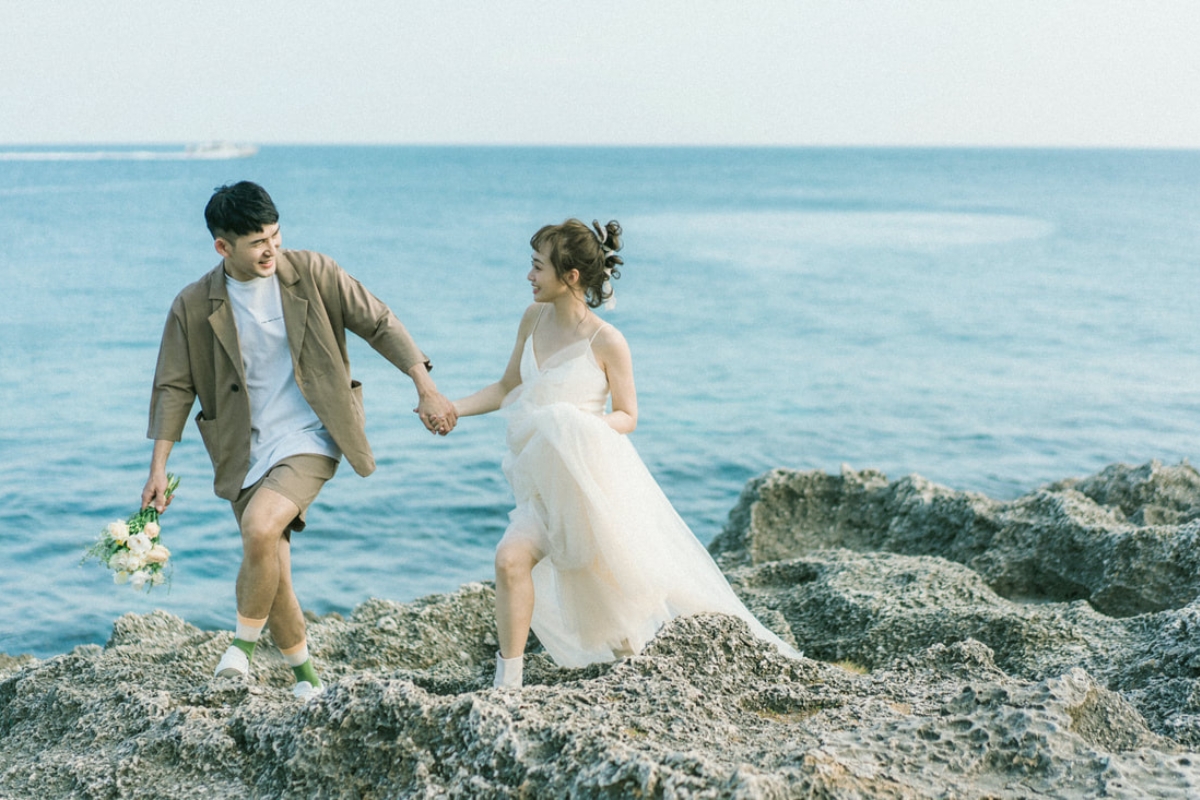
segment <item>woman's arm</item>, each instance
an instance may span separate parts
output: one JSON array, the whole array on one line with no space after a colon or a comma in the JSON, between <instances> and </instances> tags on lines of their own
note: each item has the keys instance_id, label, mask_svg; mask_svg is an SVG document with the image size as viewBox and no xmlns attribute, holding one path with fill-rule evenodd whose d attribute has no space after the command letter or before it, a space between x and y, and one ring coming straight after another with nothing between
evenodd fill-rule
<instances>
[{"instance_id":1,"label":"woman's arm","mask_svg":"<svg viewBox=\"0 0 1200 800\"><path fill-rule=\"evenodd\" d=\"M636 429L638 416L636 388L634 382L631 352L623 335L614 327L609 325L597 336L594 349L597 360L607 376L611 395L612 412L604 417L607 424L618 433L627 434Z\"/></svg>"},{"instance_id":2,"label":"woman's arm","mask_svg":"<svg viewBox=\"0 0 1200 800\"><path fill-rule=\"evenodd\" d=\"M518 329L517 339L504 373L501 379L468 396L453 402L459 417L485 414L497 410L506 396L521 383L520 365L526 340L530 333L537 310L536 304L526 309Z\"/></svg>"}]
</instances>

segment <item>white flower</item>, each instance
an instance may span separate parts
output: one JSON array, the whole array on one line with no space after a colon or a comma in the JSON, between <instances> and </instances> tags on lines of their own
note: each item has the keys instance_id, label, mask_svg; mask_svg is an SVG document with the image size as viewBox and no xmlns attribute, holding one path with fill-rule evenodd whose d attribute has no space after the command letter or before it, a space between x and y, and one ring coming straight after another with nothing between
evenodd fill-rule
<instances>
[{"instance_id":1,"label":"white flower","mask_svg":"<svg viewBox=\"0 0 1200 800\"><path fill-rule=\"evenodd\" d=\"M142 532L128 537L126 544L132 554L143 557L152 549L153 544L149 536Z\"/></svg>"},{"instance_id":2,"label":"white flower","mask_svg":"<svg viewBox=\"0 0 1200 800\"><path fill-rule=\"evenodd\" d=\"M129 530L126 523L118 520L110 523L106 528L106 532L110 539L119 544L124 544L129 537Z\"/></svg>"},{"instance_id":3,"label":"white flower","mask_svg":"<svg viewBox=\"0 0 1200 800\"><path fill-rule=\"evenodd\" d=\"M167 581L162 572L172 553L161 542L162 531L156 510L145 506L124 521L117 520L105 525L93 543L85 549L84 561L94 557L113 572L113 579L116 584L132 584L135 588L148 590ZM169 473L165 499L169 500L179 483L178 477Z\"/></svg>"},{"instance_id":4,"label":"white flower","mask_svg":"<svg viewBox=\"0 0 1200 800\"><path fill-rule=\"evenodd\" d=\"M129 551L121 551L113 556L109 563L110 568L116 569L128 572L133 572L140 569L146 565L147 561L145 555L136 553Z\"/></svg>"}]
</instances>

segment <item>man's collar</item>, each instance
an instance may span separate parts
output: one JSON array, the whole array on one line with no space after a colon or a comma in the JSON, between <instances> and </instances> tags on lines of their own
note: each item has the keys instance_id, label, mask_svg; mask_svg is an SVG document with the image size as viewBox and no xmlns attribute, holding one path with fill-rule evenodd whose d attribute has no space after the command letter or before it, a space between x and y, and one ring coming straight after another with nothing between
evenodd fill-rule
<instances>
[{"instance_id":1,"label":"man's collar","mask_svg":"<svg viewBox=\"0 0 1200 800\"><path fill-rule=\"evenodd\" d=\"M276 259L276 274L281 284L285 286L291 286L299 282L299 274L288 256L289 251L281 249ZM213 268L209 275L209 298L225 300L229 297L226 287L226 276L223 260Z\"/></svg>"},{"instance_id":2,"label":"man's collar","mask_svg":"<svg viewBox=\"0 0 1200 800\"><path fill-rule=\"evenodd\" d=\"M286 250L280 250L276 258L276 272L282 285L289 286L294 285L299 279L299 275L288 256L290 251Z\"/></svg>"}]
</instances>

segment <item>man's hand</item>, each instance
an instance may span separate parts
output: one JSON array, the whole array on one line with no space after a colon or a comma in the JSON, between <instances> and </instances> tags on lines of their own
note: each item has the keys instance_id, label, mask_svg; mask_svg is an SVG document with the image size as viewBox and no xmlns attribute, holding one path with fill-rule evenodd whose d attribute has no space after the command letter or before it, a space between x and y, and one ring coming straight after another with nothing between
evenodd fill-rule
<instances>
[{"instance_id":1,"label":"man's hand","mask_svg":"<svg viewBox=\"0 0 1200 800\"><path fill-rule=\"evenodd\" d=\"M173 498L167 496L168 479L165 472L151 474L144 487L141 499L141 509L152 505L159 514L163 513Z\"/></svg>"},{"instance_id":2,"label":"man's hand","mask_svg":"<svg viewBox=\"0 0 1200 800\"><path fill-rule=\"evenodd\" d=\"M171 498L167 496L168 478L166 469L169 456L174 444L172 440L155 440L150 468L149 477L142 492L141 505L143 509L152 504L157 512L161 514L171 502Z\"/></svg>"}]
</instances>

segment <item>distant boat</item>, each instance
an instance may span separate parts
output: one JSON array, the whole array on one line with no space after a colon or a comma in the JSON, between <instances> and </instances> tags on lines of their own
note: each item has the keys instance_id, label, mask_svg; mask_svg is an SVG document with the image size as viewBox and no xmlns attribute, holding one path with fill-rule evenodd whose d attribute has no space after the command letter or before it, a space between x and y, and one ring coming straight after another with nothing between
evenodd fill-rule
<instances>
[{"instance_id":1,"label":"distant boat","mask_svg":"<svg viewBox=\"0 0 1200 800\"><path fill-rule=\"evenodd\" d=\"M188 146L181 150L91 150L77 149L52 151L32 149L26 150L0 151L0 161L63 161L86 160L216 160L243 158L255 155L258 151L258 146L221 141L214 141Z\"/></svg>"},{"instance_id":2,"label":"distant boat","mask_svg":"<svg viewBox=\"0 0 1200 800\"><path fill-rule=\"evenodd\" d=\"M249 157L255 155L258 151L258 147L253 145L240 144L224 141L214 141L190 146L185 149L186 157L200 159L229 159Z\"/></svg>"}]
</instances>

